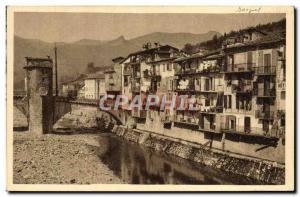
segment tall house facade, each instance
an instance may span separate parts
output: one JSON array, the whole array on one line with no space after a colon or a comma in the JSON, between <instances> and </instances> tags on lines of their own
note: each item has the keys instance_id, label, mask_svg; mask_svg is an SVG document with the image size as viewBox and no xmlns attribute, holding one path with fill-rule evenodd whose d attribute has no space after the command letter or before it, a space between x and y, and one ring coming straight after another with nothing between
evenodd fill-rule
<instances>
[{"instance_id":1,"label":"tall house facade","mask_svg":"<svg viewBox=\"0 0 300 197\"><path fill-rule=\"evenodd\" d=\"M189 101L185 106L185 109L177 109L174 118L174 126L186 125L190 125L191 128L211 132L220 132L221 121L221 114L223 110L223 103L224 77L221 71L223 59L223 55L220 50L204 54L197 54L189 57L181 58L174 61L177 63L176 74L177 77L174 82L176 87L175 90L178 96L183 95L194 95L193 101L195 110L187 110Z\"/></svg>"},{"instance_id":2,"label":"tall house facade","mask_svg":"<svg viewBox=\"0 0 300 197\"><path fill-rule=\"evenodd\" d=\"M144 50L138 51L129 55L127 58L122 61L123 75L123 94L129 97L129 102L138 95L136 98L140 98L139 102L142 103L143 108L145 107L146 99L147 95L152 94L156 94L161 95L168 91L172 91L172 77L174 77L174 67L172 61L176 56L179 51L177 48L167 45L162 45L156 44L153 48L149 42L144 46ZM131 112L131 116L135 118L139 122L146 122L147 113L145 110L141 110L134 108Z\"/></svg>"},{"instance_id":3,"label":"tall house facade","mask_svg":"<svg viewBox=\"0 0 300 197\"><path fill-rule=\"evenodd\" d=\"M285 60L284 62L285 52L284 40L279 34L268 35L251 29L243 32L233 40L226 40L223 47L225 56L224 73L225 77L224 100L224 116L222 120L222 130L225 132L235 132L263 136L274 137L278 138L284 134L285 88Z\"/></svg>"},{"instance_id":4,"label":"tall house facade","mask_svg":"<svg viewBox=\"0 0 300 197\"><path fill-rule=\"evenodd\" d=\"M123 78L123 68L121 63L120 62L125 58L121 57L117 57L117 58L112 59L113 64L111 69L108 70L104 72L105 78L105 86L106 94L108 95L112 95L115 97L113 98L107 98L106 103L107 106L113 107L114 103L116 99L117 95L121 95L123 92L123 82L122 84Z\"/></svg>"}]
</instances>

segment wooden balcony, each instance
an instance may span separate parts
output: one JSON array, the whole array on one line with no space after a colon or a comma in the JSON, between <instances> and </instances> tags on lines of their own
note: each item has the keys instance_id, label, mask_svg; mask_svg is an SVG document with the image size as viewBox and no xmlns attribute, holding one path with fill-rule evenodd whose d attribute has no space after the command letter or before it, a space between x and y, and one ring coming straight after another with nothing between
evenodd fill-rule
<instances>
[{"instance_id":1,"label":"wooden balcony","mask_svg":"<svg viewBox=\"0 0 300 197\"><path fill-rule=\"evenodd\" d=\"M254 94L258 97L263 98L271 98L276 97L276 93L275 89L265 88L259 88L254 90Z\"/></svg>"},{"instance_id":2,"label":"wooden balcony","mask_svg":"<svg viewBox=\"0 0 300 197\"><path fill-rule=\"evenodd\" d=\"M177 87L175 91L181 92L179 91L185 92L190 91L188 92L192 91L195 91L195 86L194 81L189 81L189 83L185 86L181 85L181 87L179 83L181 81L178 81L177 84L176 88Z\"/></svg>"},{"instance_id":3,"label":"wooden balcony","mask_svg":"<svg viewBox=\"0 0 300 197\"><path fill-rule=\"evenodd\" d=\"M259 119L271 120L274 119L275 115L276 115L275 111L266 111L256 110L255 113L255 117Z\"/></svg>"},{"instance_id":4,"label":"wooden balcony","mask_svg":"<svg viewBox=\"0 0 300 197\"><path fill-rule=\"evenodd\" d=\"M229 74L241 74L246 73L253 72L253 67L257 64L253 63L241 63L239 64L228 65L227 67L228 68L224 70L224 73Z\"/></svg>"},{"instance_id":5,"label":"wooden balcony","mask_svg":"<svg viewBox=\"0 0 300 197\"><path fill-rule=\"evenodd\" d=\"M197 72L196 68L186 69L185 69L179 68L181 69L176 69L175 71L175 75L192 75L197 73Z\"/></svg>"},{"instance_id":6,"label":"wooden balcony","mask_svg":"<svg viewBox=\"0 0 300 197\"><path fill-rule=\"evenodd\" d=\"M217 73L221 71L221 70L219 66L211 66L204 69L200 70L198 68L182 69L183 68L177 69L175 71L175 75L191 75L200 74Z\"/></svg>"},{"instance_id":7,"label":"wooden balcony","mask_svg":"<svg viewBox=\"0 0 300 197\"><path fill-rule=\"evenodd\" d=\"M247 94L252 93L253 89L252 85L250 84L245 85L241 84L235 85L233 83L232 87L232 91L235 93L244 94L242 93Z\"/></svg>"},{"instance_id":8,"label":"wooden balcony","mask_svg":"<svg viewBox=\"0 0 300 197\"><path fill-rule=\"evenodd\" d=\"M182 123L191 125L195 125L198 126L198 121L200 121L196 118L192 116L180 115L175 115L174 118L174 122Z\"/></svg>"},{"instance_id":9,"label":"wooden balcony","mask_svg":"<svg viewBox=\"0 0 300 197\"><path fill-rule=\"evenodd\" d=\"M262 67L254 67L255 74L258 75L276 75L276 67L274 66L264 66Z\"/></svg>"},{"instance_id":10,"label":"wooden balcony","mask_svg":"<svg viewBox=\"0 0 300 197\"><path fill-rule=\"evenodd\" d=\"M210 106L212 107L206 107L200 108L200 113L205 113L209 114L222 113L223 111L223 106L216 106L218 107L214 106Z\"/></svg>"}]
</instances>

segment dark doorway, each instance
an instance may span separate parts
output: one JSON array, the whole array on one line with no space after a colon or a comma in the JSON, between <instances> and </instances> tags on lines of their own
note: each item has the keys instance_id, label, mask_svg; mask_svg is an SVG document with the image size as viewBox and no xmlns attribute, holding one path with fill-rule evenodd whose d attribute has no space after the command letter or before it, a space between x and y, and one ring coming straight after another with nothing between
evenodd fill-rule
<instances>
[{"instance_id":1,"label":"dark doorway","mask_svg":"<svg viewBox=\"0 0 300 197\"><path fill-rule=\"evenodd\" d=\"M244 128L246 133L250 133L251 129L251 121L250 117L245 117L244 122Z\"/></svg>"}]
</instances>

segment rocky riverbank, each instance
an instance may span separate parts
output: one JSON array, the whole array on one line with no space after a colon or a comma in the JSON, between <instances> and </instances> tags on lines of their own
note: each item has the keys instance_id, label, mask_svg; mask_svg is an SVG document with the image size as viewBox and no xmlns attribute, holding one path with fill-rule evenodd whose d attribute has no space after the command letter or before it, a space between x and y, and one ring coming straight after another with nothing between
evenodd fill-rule
<instances>
[{"instance_id":1,"label":"rocky riverbank","mask_svg":"<svg viewBox=\"0 0 300 197\"><path fill-rule=\"evenodd\" d=\"M106 165L101 162L96 153L102 150L101 144L97 138L97 134L86 134L64 135L48 134L41 136L32 136L27 132L14 132L13 159L13 182L16 184L98 184L105 183L114 184L123 183Z\"/></svg>"}]
</instances>

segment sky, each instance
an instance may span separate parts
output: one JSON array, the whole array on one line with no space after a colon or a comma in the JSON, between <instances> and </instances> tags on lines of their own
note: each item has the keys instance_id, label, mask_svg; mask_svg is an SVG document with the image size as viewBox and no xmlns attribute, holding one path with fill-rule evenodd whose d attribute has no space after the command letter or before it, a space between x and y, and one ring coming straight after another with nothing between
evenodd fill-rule
<instances>
[{"instance_id":1,"label":"sky","mask_svg":"<svg viewBox=\"0 0 300 197\"><path fill-rule=\"evenodd\" d=\"M129 39L155 32L164 32L173 33L184 32L197 34L201 33L205 33L209 31L217 31L223 34L232 30L238 30L246 27L280 20L286 16L283 14L191 14L135 14L119 13L115 14L105 13L43 13L32 12L22 13L15 13L15 35L25 38L37 39L49 42L72 42L84 39L107 40L111 40L123 35L125 39Z\"/></svg>"}]
</instances>

